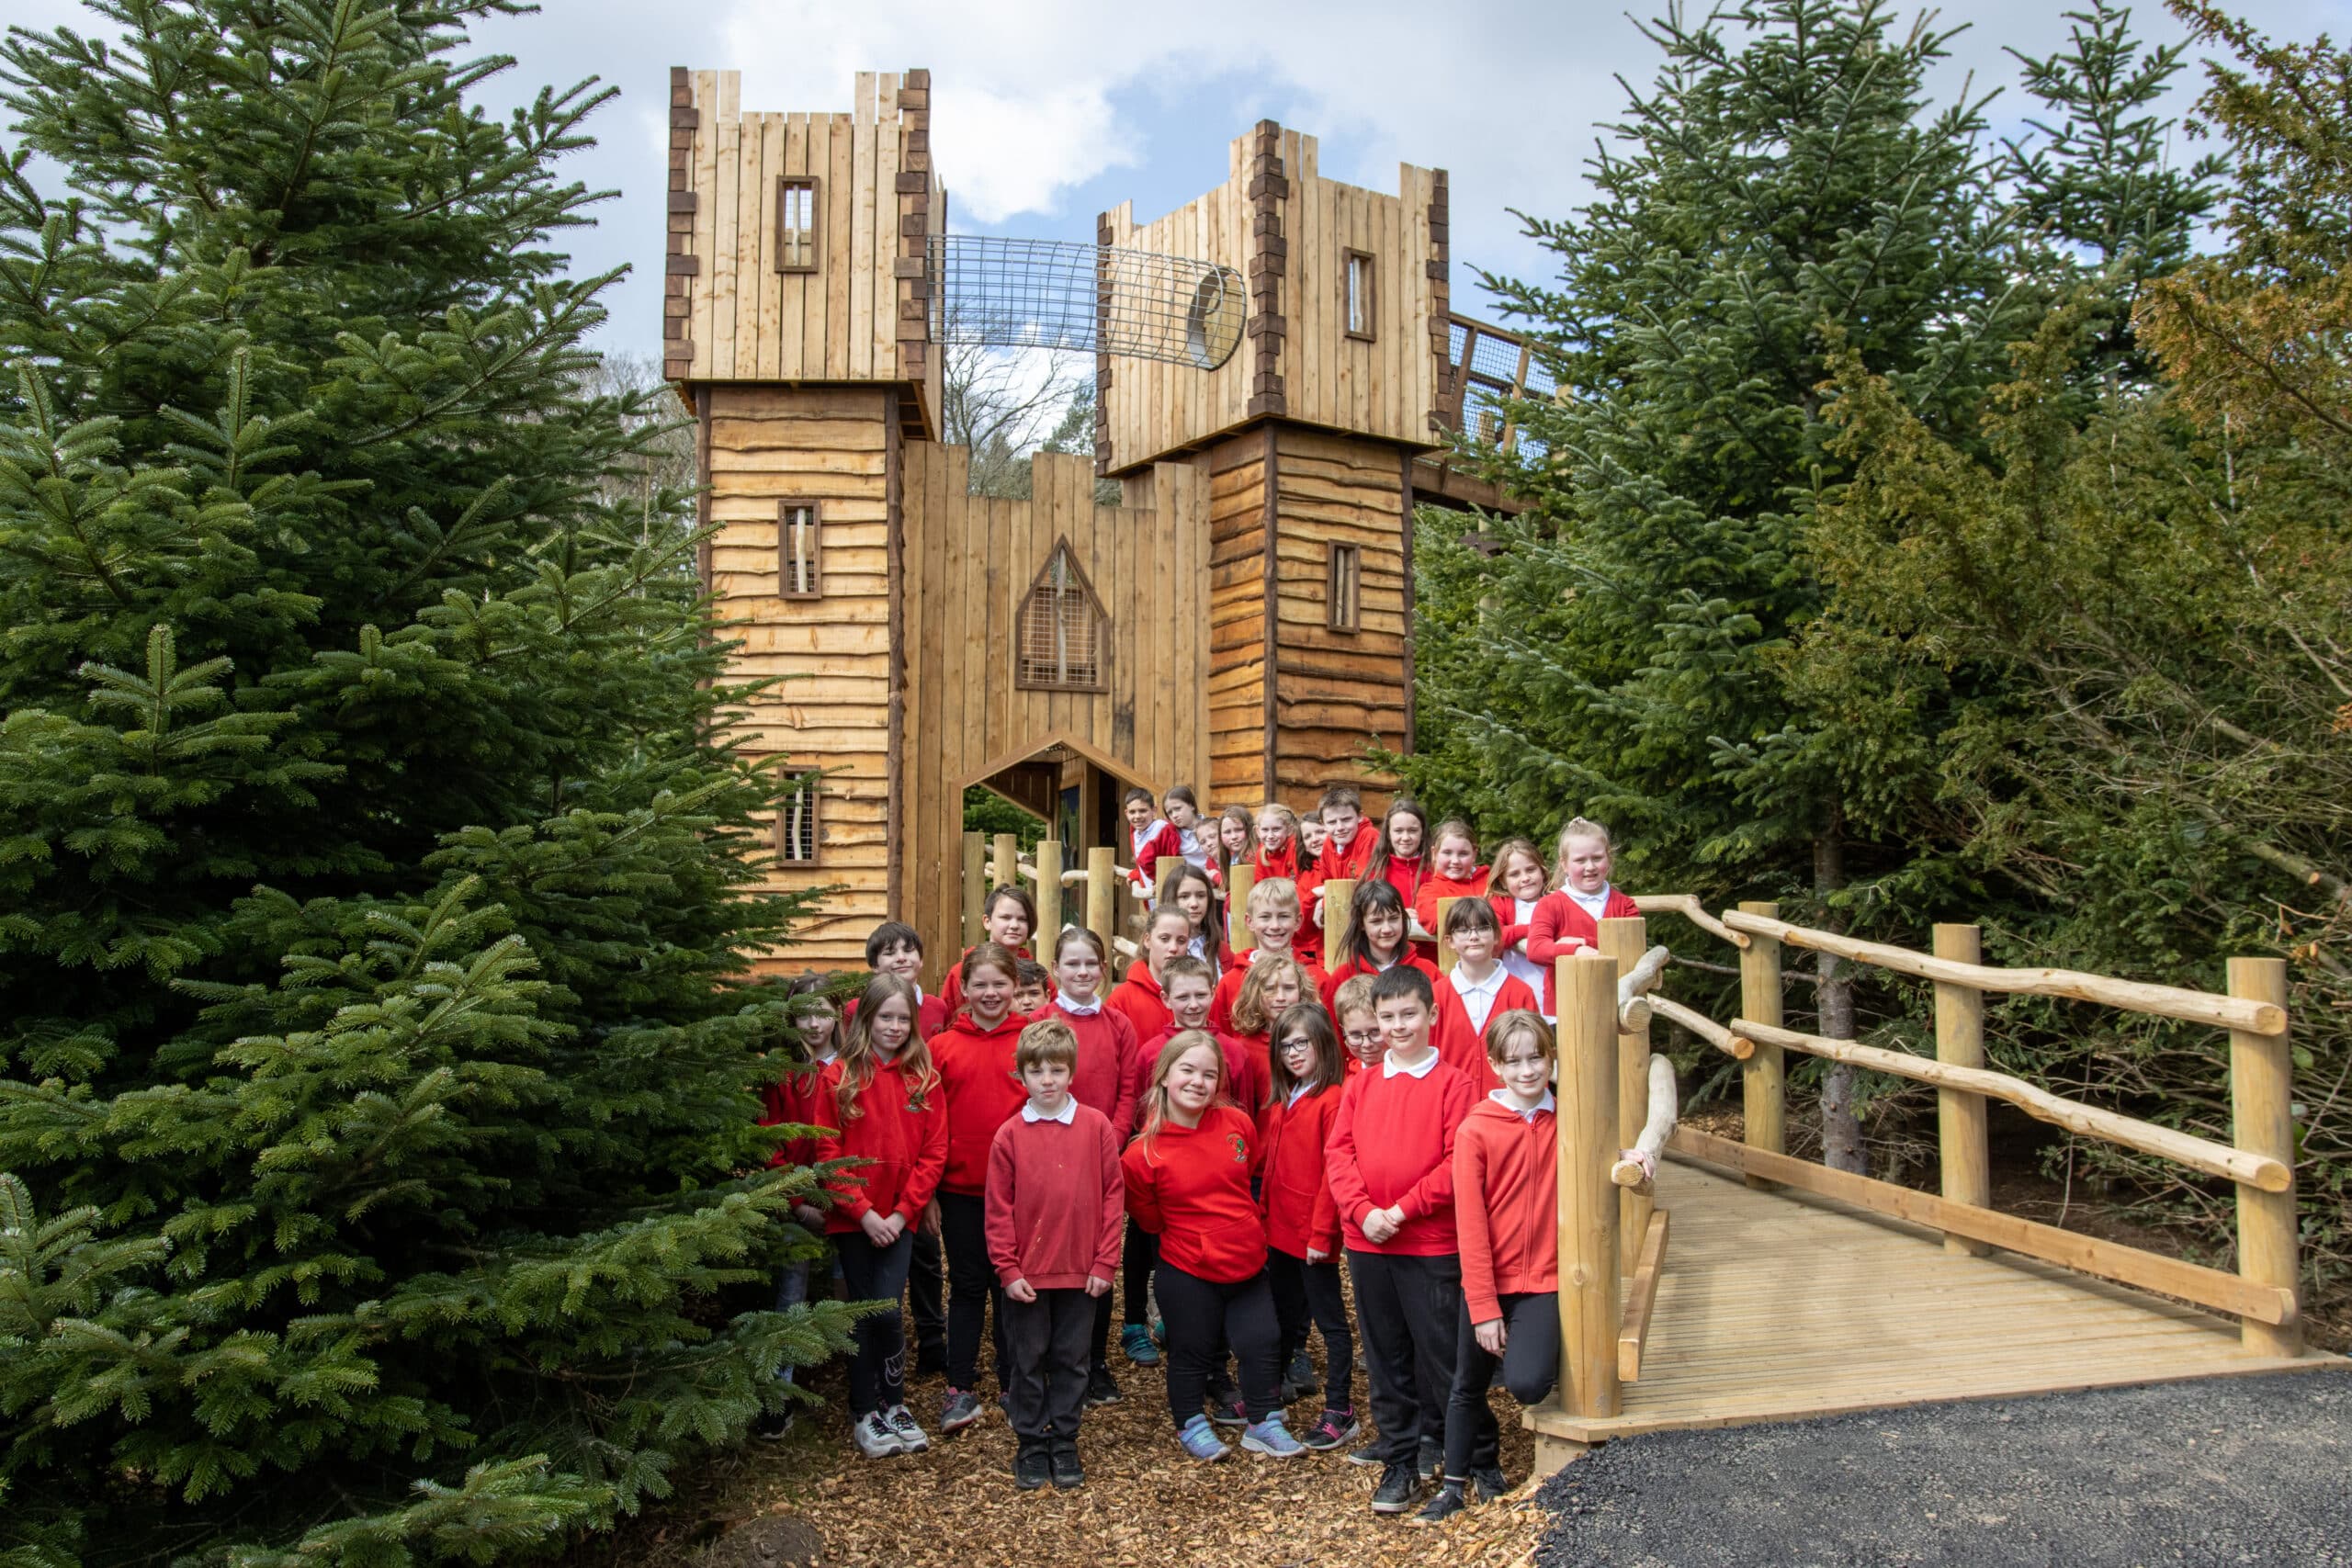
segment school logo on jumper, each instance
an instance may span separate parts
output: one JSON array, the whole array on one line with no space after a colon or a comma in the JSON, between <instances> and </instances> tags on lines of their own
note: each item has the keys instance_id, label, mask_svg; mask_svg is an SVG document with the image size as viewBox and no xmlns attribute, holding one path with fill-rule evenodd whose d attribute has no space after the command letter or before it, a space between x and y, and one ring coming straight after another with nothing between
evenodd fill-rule
<instances>
[{"instance_id":1,"label":"school logo on jumper","mask_svg":"<svg viewBox=\"0 0 2352 1568\"><path fill-rule=\"evenodd\" d=\"M1242 1135L1238 1133L1228 1134L1228 1141L1234 1152L1234 1158L1237 1163L1246 1163L1248 1156L1247 1145Z\"/></svg>"}]
</instances>

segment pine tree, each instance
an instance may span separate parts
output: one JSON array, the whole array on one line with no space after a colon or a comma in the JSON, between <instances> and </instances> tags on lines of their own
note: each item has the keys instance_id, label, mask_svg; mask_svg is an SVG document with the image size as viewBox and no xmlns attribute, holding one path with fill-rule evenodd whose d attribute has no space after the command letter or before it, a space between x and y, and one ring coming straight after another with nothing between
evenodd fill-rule
<instances>
[{"instance_id":1,"label":"pine tree","mask_svg":"<svg viewBox=\"0 0 2352 1568\"><path fill-rule=\"evenodd\" d=\"M570 280L552 241L598 197L556 172L608 90L548 91L502 125L468 105L467 92L508 61L463 57L469 17L522 8L501 0L264 6L246 0L104 0L114 39L14 32L1 67L15 130L0 203L0 1561L488 1562L636 1508L686 1454L729 1439L784 1395L775 1374L845 1345L846 1308L735 1311L807 1237L789 1218L812 1173L765 1168L777 1134L753 1123L785 1030L771 989L749 982L740 953L783 941L799 906L751 890L769 773L725 742L726 665L695 580L690 493L648 480L671 426L659 389L592 390L605 276ZM74 196L52 202L28 175L33 153L62 166Z\"/></svg>"}]
</instances>

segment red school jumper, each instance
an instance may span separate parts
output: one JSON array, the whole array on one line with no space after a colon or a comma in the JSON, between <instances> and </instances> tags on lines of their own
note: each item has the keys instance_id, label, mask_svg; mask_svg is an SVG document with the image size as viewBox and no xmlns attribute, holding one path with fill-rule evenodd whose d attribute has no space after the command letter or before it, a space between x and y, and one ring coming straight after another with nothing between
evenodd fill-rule
<instances>
[{"instance_id":1,"label":"red school jumper","mask_svg":"<svg viewBox=\"0 0 2352 1568\"><path fill-rule=\"evenodd\" d=\"M1358 1074L1346 1087L1327 1145L1326 1164L1332 1196L1341 1221L1344 1245L1350 1249L1394 1256L1441 1256L1456 1251L1453 1159L1457 1129L1476 1100L1468 1079L1433 1056L1419 1073L1391 1070L1385 1061ZM1373 1209L1401 1206L1405 1221L1389 1241L1374 1244L1363 1235L1360 1224Z\"/></svg>"},{"instance_id":2,"label":"red school jumper","mask_svg":"<svg viewBox=\"0 0 2352 1568\"><path fill-rule=\"evenodd\" d=\"M1000 1128L991 1145L986 1186L986 1233L990 1261L1005 1287L1023 1278L1036 1290L1083 1289L1090 1276L1113 1280L1118 1269L1125 1215L1119 1143L1108 1121L1091 1108L1074 1102L1069 1122L1017 1112Z\"/></svg>"},{"instance_id":3,"label":"red school jumper","mask_svg":"<svg viewBox=\"0 0 2352 1568\"><path fill-rule=\"evenodd\" d=\"M995 1029L983 1031L965 1013L930 1043L944 1093L949 1133L946 1166L939 1190L970 1197L984 1193L990 1148L997 1131L1028 1099L1014 1069L1014 1054L1021 1031L1031 1020L1011 1013Z\"/></svg>"},{"instance_id":4,"label":"red school jumper","mask_svg":"<svg viewBox=\"0 0 2352 1568\"><path fill-rule=\"evenodd\" d=\"M830 1126L832 1118L820 1103L825 1097L824 1076L834 1061L830 1057L794 1071L782 1081L763 1087L764 1108L759 1125L767 1126L792 1124L815 1127ZM813 1136L799 1136L786 1141L770 1158L771 1167L811 1164L817 1139Z\"/></svg>"},{"instance_id":5,"label":"red school jumper","mask_svg":"<svg viewBox=\"0 0 2352 1568\"><path fill-rule=\"evenodd\" d=\"M1554 1013L1550 987L1555 961L1587 947L1598 947L1598 921L1564 889L1549 893L1537 903L1527 932L1526 955L1544 969L1545 984L1539 993L1546 1016ZM1601 918L1631 918L1641 913L1633 899L1612 886L1609 889Z\"/></svg>"},{"instance_id":6,"label":"red school jumper","mask_svg":"<svg viewBox=\"0 0 2352 1568\"><path fill-rule=\"evenodd\" d=\"M1078 1058L1069 1089L1074 1099L1103 1114L1122 1145L1133 1129L1136 1086L1131 1066L1138 1047L1135 1029L1125 1016L1099 1003L1091 1013L1075 1011L1064 1006L1058 994L1039 1017L1057 1019L1071 1029L1079 1042Z\"/></svg>"},{"instance_id":7,"label":"red school jumper","mask_svg":"<svg viewBox=\"0 0 2352 1568\"><path fill-rule=\"evenodd\" d=\"M1304 930L1319 930L1313 918L1314 893L1325 881L1336 879L1361 881L1366 877L1379 836L1379 828L1368 819L1360 818L1356 831L1345 846L1336 846L1328 839L1313 865L1303 870L1297 878Z\"/></svg>"},{"instance_id":8,"label":"red school jumper","mask_svg":"<svg viewBox=\"0 0 2352 1568\"><path fill-rule=\"evenodd\" d=\"M950 1022L961 1009L963 998L963 985L961 976L962 959L968 956L972 949L967 947L959 957L957 963L949 969L942 986L940 998ZM1034 956L1030 949L1025 946L1014 952L1018 960L1032 960Z\"/></svg>"},{"instance_id":9,"label":"red school jumper","mask_svg":"<svg viewBox=\"0 0 2352 1568\"><path fill-rule=\"evenodd\" d=\"M923 993L919 985L915 987L917 994L916 1034L926 1043L950 1021L952 1011L944 997ZM852 998L846 1003L843 1019L844 1025L856 1019L861 998Z\"/></svg>"},{"instance_id":10,"label":"red school jumper","mask_svg":"<svg viewBox=\"0 0 2352 1568\"><path fill-rule=\"evenodd\" d=\"M1500 982L1482 1021L1476 1018L1453 980L1460 965L1439 984L1441 999L1440 1021L1431 1037L1444 1061L1469 1078L1475 1090L1483 1096L1502 1087L1484 1047L1484 1027L1500 1013L1518 1008L1540 1011L1536 993L1525 983L1497 964Z\"/></svg>"},{"instance_id":11,"label":"red school jumper","mask_svg":"<svg viewBox=\"0 0 2352 1568\"><path fill-rule=\"evenodd\" d=\"M1158 886L1158 863L1161 858L1184 859L1181 832L1163 818L1156 818L1141 829L1129 829L1135 887L1138 896L1148 901L1156 897Z\"/></svg>"},{"instance_id":12,"label":"red school jumper","mask_svg":"<svg viewBox=\"0 0 2352 1568\"><path fill-rule=\"evenodd\" d=\"M1258 1114L1258 1131L1265 1151L1261 1201L1270 1247L1301 1260L1311 1248L1336 1259L1340 1248L1340 1225L1326 1174L1325 1150L1329 1129L1344 1093L1344 1083L1272 1103Z\"/></svg>"},{"instance_id":13,"label":"red school jumper","mask_svg":"<svg viewBox=\"0 0 2352 1568\"><path fill-rule=\"evenodd\" d=\"M1487 1098L1477 1101L1456 1134L1453 1156L1455 1210L1464 1293L1474 1325L1502 1317L1498 1295L1551 1292L1558 1291L1557 1249L1556 1117L1550 1107L1526 1116Z\"/></svg>"},{"instance_id":14,"label":"red school jumper","mask_svg":"<svg viewBox=\"0 0 2352 1568\"><path fill-rule=\"evenodd\" d=\"M933 1083L919 1110L914 1102L914 1086L898 1062L876 1063L871 1080L854 1100L854 1112L841 1128L837 1096L843 1068L837 1061L822 1074L823 1111L828 1131L817 1143L818 1159L855 1158L870 1162L827 1182L837 1200L826 1217L825 1230L835 1235L862 1231L862 1220L868 1212L900 1214L910 1227L919 1220L937 1189L946 1164L949 1129L943 1086Z\"/></svg>"},{"instance_id":15,"label":"red school jumper","mask_svg":"<svg viewBox=\"0 0 2352 1568\"><path fill-rule=\"evenodd\" d=\"M1419 923L1434 936L1439 935L1439 901L1445 898L1485 896L1487 892L1489 867L1476 867L1470 878L1457 881L1433 873L1423 880L1409 907ZM1498 920L1508 925L1510 910L1507 908L1498 913Z\"/></svg>"},{"instance_id":16,"label":"red school jumper","mask_svg":"<svg viewBox=\"0 0 2352 1568\"><path fill-rule=\"evenodd\" d=\"M1165 1122L1152 1135L1131 1144L1122 1159L1127 1210L1142 1230L1159 1237L1159 1262L1204 1280L1230 1284L1250 1280L1265 1267L1266 1241L1262 1220L1250 1186L1263 1159L1251 1119L1232 1107L1213 1103L1194 1129Z\"/></svg>"},{"instance_id":17,"label":"red school jumper","mask_svg":"<svg viewBox=\"0 0 2352 1568\"><path fill-rule=\"evenodd\" d=\"M1347 980L1361 976L1376 976L1383 971L1351 958L1342 963L1320 982L1318 989L1326 1011L1333 1014L1336 1022L1336 996L1339 989ZM1401 944L1399 955L1387 967L1394 967L1398 963L1420 971L1430 982L1433 993L1442 992L1439 971L1433 960L1419 953L1411 942Z\"/></svg>"},{"instance_id":18,"label":"red school jumper","mask_svg":"<svg viewBox=\"0 0 2352 1568\"><path fill-rule=\"evenodd\" d=\"M1222 1032L1230 1029L1232 1006L1248 976L1250 968L1263 956L1287 956L1298 961L1306 972L1310 997L1320 991L1327 978L1320 961L1295 944L1286 953L1275 954L1263 948L1251 948L1246 963L1238 962L1223 973L1212 999L1208 1021L1213 1030Z\"/></svg>"},{"instance_id":19,"label":"red school jumper","mask_svg":"<svg viewBox=\"0 0 2352 1568\"><path fill-rule=\"evenodd\" d=\"M1224 1059L1224 1072L1220 1081L1220 1097L1237 1106L1259 1104L1266 1094L1266 1080L1263 1068L1254 1063L1246 1043L1233 1036L1204 1029L1219 1044ZM1138 1047L1136 1078L1138 1105L1164 1046L1181 1031L1172 1023Z\"/></svg>"}]
</instances>

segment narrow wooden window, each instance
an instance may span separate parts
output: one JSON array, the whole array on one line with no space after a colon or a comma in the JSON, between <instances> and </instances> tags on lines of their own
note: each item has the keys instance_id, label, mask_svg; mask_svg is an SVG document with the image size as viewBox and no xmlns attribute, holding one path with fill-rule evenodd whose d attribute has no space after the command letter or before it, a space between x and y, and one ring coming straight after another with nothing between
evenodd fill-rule
<instances>
[{"instance_id":1,"label":"narrow wooden window","mask_svg":"<svg viewBox=\"0 0 2352 1568\"><path fill-rule=\"evenodd\" d=\"M1065 539L1057 544L1023 600L1017 625L1016 686L1023 688L1105 691L1104 661L1108 635L1107 617Z\"/></svg>"},{"instance_id":2,"label":"narrow wooden window","mask_svg":"<svg viewBox=\"0 0 2352 1568\"><path fill-rule=\"evenodd\" d=\"M775 254L775 269L782 273L803 273L818 271L820 204L820 179L815 176L780 176L777 182Z\"/></svg>"},{"instance_id":3,"label":"narrow wooden window","mask_svg":"<svg viewBox=\"0 0 2352 1568\"><path fill-rule=\"evenodd\" d=\"M1360 610L1361 572L1360 547L1353 545L1333 544L1329 547L1327 579L1328 624L1330 630L1353 633L1361 629Z\"/></svg>"},{"instance_id":4,"label":"narrow wooden window","mask_svg":"<svg viewBox=\"0 0 2352 1568\"><path fill-rule=\"evenodd\" d=\"M812 864L817 862L819 846L818 810L820 775L812 772L787 775L778 803L774 828L774 851L779 862L788 864Z\"/></svg>"},{"instance_id":5,"label":"narrow wooden window","mask_svg":"<svg viewBox=\"0 0 2352 1568\"><path fill-rule=\"evenodd\" d=\"M788 500L779 502L779 592L784 599L807 600L820 597L821 589L819 504L811 501Z\"/></svg>"},{"instance_id":6,"label":"narrow wooden window","mask_svg":"<svg viewBox=\"0 0 2352 1568\"><path fill-rule=\"evenodd\" d=\"M1374 338L1375 302L1373 256L1366 252L1349 250L1344 253L1344 313L1346 336L1369 342Z\"/></svg>"}]
</instances>

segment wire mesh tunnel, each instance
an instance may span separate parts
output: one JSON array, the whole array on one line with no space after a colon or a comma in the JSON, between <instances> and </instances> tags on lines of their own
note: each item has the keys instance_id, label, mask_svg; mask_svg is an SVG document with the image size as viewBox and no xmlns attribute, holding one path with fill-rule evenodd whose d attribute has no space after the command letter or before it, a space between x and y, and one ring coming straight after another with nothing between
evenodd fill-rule
<instances>
[{"instance_id":1,"label":"wire mesh tunnel","mask_svg":"<svg viewBox=\"0 0 2352 1568\"><path fill-rule=\"evenodd\" d=\"M1246 312L1243 281L1237 270L1216 263L1072 242L951 234L932 236L929 259L933 340L943 344L1084 351L1215 369L1228 360L1241 338Z\"/></svg>"}]
</instances>

